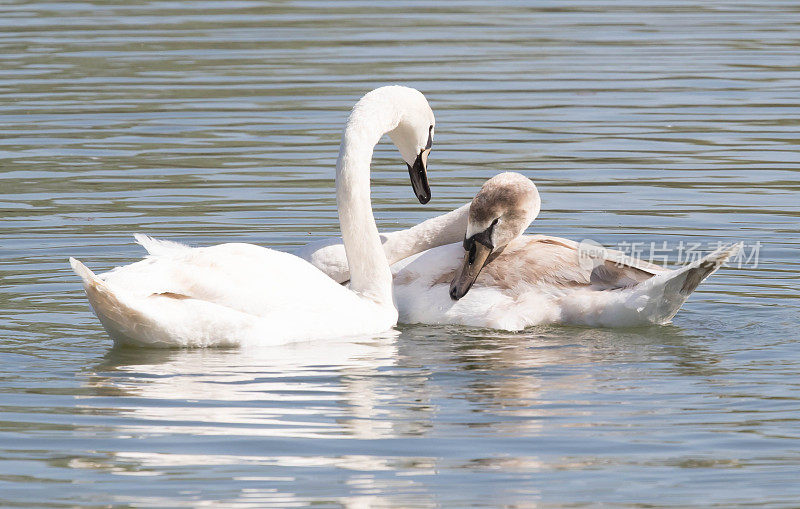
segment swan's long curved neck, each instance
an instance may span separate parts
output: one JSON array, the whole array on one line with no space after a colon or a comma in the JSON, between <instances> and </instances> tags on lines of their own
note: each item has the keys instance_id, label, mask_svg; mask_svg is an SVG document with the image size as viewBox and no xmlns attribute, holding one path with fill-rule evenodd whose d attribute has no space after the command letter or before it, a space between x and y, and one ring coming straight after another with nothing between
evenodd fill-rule
<instances>
[{"instance_id":1,"label":"swan's long curved neck","mask_svg":"<svg viewBox=\"0 0 800 509\"><path fill-rule=\"evenodd\" d=\"M463 241L467 226L470 202L450 212L430 219L429 219L409 229L381 234L385 239L383 246L385 254L391 265L408 257L435 247Z\"/></svg>"},{"instance_id":2,"label":"swan's long curved neck","mask_svg":"<svg viewBox=\"0 0 800 509\"><path fill-rule=\"evenodd\" d=\"M343 136L337 163L336 180L337 203L342 237L350 270L351 290L379 304L393 306L391 287L392 283L391 271L383 250L371 206L370 191L370 166L374 147L385 133L395 128L399 121L391 113L380 108L367 108L357 104L350 117Z\"/></svg>"}]
</instances>

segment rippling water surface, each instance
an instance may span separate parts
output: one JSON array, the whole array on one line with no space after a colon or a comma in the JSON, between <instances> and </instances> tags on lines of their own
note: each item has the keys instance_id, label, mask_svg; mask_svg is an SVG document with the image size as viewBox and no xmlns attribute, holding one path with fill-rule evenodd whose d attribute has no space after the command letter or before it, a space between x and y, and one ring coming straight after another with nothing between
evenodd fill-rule
<instances>
[{"instance_id":1,"label":"rippling water surface","mask_svg":"<svg viewBox=\"0 0 800 509\"><path fill-rule=\"evenodd\" d=\"M800 10L796 2L772 1L370 2L30 2L11 0L0 7L0 506L293 506L579 506L592 504L666 506L795 505L800 497L800 347L798 343L799 81ZM650 252L653 242L678 262L680 246L744 240L754 258L721 270L699 288L671 325L625 330L543 327L516 334L450 327L399 326L399 334L348 342L261 350L153 351L112 349L65 260L75 255L99 272L143 255L130 236L136 231L199 245L239 240L287 250L338 231L332 177L341 126L352 103L367 90L386 83L405 83L425 91L438 118L430 171L434 200L424 208L414 201L401 160L387 142L378 148L373 166L373 200L381 229L407 227L470 200L483 180L505 169L523 172L539 184L544 211L530 230Z\"/></svg>"}]
</instances>

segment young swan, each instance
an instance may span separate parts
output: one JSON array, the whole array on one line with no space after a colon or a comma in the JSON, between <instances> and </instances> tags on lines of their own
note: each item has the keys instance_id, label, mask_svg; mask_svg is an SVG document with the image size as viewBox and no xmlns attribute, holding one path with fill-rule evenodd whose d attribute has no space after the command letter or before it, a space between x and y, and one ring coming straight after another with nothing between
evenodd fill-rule
<instances>
[{"instance_id":1,"label":"young swan","mask_svg":"<svg viewBox=\"0 0 800 509\"><path fill-rule=\"evenodd\" d=\"M394 297L403 323L455 324L514 330L545 323L565 323L598 326L627 326L668 322L700 282L707 277L740 248L738 244L722 248L691 264L676 270L670 270L645 262L628 258L618 251L611 251L561 238L542 235L521 235L540 211L540 199L534 184L524 176L514 173L503 173L487 181L470 205L464 243L438 247L394 265Z\"/></svg>"},{"instance_id":2,"label":"young swan","mask_svg":"<svg viewBox=\"0 0 800 509\"><path fill-rule=\"evenodd\" d=\"M466 232L463 244L466 253L463 264L456 272L450 287L450 295L453 300L458 300L467 293L491 255L498 255L510 242L519 237L538 215L541 208L541 200L537 189L531 180L518 173L509 172L500 174L487 181L473 200L470 207Z\"/></svg>"}]
</instances>

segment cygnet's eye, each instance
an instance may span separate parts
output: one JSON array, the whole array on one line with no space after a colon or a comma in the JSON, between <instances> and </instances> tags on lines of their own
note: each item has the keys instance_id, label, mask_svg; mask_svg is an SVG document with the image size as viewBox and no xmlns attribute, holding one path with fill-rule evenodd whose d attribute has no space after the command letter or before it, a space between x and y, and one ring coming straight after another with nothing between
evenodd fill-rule
<instances>
[{"instance_id":1,"label":"cygnet's eye","mask_svg":"<svg viewBox=\"0 0 800 509\"><path fill-rule=\"evenodd\" d=\"M491 223L490 228L495 226L498 223L499 219L500 218L497 218Z\"/></svg>"}]
</instances>

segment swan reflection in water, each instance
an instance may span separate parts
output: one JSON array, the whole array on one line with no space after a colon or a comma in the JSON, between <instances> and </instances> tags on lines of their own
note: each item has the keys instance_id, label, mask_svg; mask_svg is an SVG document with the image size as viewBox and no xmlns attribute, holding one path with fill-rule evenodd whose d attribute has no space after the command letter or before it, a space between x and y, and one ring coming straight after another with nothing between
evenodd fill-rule
<instances>
[{"instance_id":1,"label":"swan reflection in water","mask_svg":"<svg viewBox=\"0 0 800 509\"><path fill-rule=\"evenodd\" d=\"M555 396L593 387L597 382L595 375L608 376L601 368L609 363L646 361L652 355L673 357L669 365L680 372L712 369L714 356L676 326L646 327L625 332L599 329L549 327L518 334L459 327L410 327L359 340L325 341L248 349L163 350L113 349L85 377L94 395L136 398L113 401L115 411L138 419L134 425L141 431L155 431L179 419L182 432L197 434L219 434L225 425L224 434L318 438L356 438L367 439L426 435L437 415L453 397L471 402L476 412L499 412L542 416L543 393ZM517 420L505 422L511 432L531 432L530 423ZM571 368L595 362L597 370ZM445 375L452 378L437 380L436 375Z\"/></svg>"},{"instance_id":2,"label":"swan reflection in water","mask_svg":"<svg viewBox=\"0 0 800 509\"><path fill-rule=\"evenodd\" d=\"M126 407L124 400L117 404L120 412L136 418L141 431L190 433L195 435L214 434L308 438L332 438L340 434L361 438L373 438L392 433L381 419L381 401L391 396L381 393L376 376L379 370L393 366L397 358L396 332L388 332L373 338L349 341L306 342L275 347L159 351L155 350L112 349L86 381L98 394L133 397L132 406Z\"/></svg>"},{"instance_id":3,"label":"swan reflection in water","mask_svg":"<svg viewBox=\"0 0 800 509\"><path fill-rule=\"evenodd\" d=\"M261 502L280 494L285 502L302 498L292 494L314 489L320 469L343 487L341 504L354 507L376 492L389 492L400 484L417 498L434 500L431 474L444 470L458 469L528 472L562 468L583 468L588 458L555 464L556 459L537 449L534 437L558 436L566 427L608 420L607 400L592 400L594 393L608 390L614 364L646 362L656 356L677 373L712 366L713 358L675 326L651 327L627 332L569 328L544 328L517 334L451 327L410 327L373 338L348 341L303 343L265 348L225 350L113 350L85 376L91 395L81 402L88 412L119 417L95 433L126 441L103 461L70 466L111 471L124 470L143 475L195 471L201 464L209 475L232 476L231 472L243 473L233 480L246 484L249 498L257 494L250 480L270 491ZM519 449L513 454L492 454L491 437L519 438ZM453 440L460 440L470 451L452 455ZM476 444L473 437L486 436L486 445Z\"/></svg>"}]
</instances>

